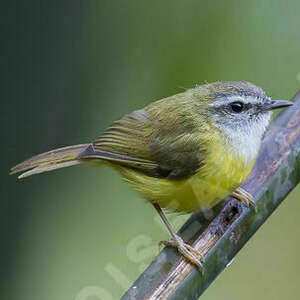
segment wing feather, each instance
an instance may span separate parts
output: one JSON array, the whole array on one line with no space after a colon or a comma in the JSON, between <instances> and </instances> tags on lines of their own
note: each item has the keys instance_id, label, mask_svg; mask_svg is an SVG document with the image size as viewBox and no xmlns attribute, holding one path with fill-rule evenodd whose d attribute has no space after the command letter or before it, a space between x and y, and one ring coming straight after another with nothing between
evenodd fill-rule
<instances>
[{"instance_id":1,"label":"wing feather","mask_svg":"<svg viewBox=\"0 0 300 300\"><path fill-rule=\"evenodd\" d=\"M125 116L111 125L104 134L95 140L92 145L92 149L81 154L79 158L92 157L97 157L126 167L135 169L150 176L157 177L163 177L171 179L178 179L190 176L196 172L201 167L203 155L198 127L192 114L193 110L187 108L183 117L183 107L163 105L154 106L150 105L144 109L135 111Z\"/></svg>"}]
</instances>

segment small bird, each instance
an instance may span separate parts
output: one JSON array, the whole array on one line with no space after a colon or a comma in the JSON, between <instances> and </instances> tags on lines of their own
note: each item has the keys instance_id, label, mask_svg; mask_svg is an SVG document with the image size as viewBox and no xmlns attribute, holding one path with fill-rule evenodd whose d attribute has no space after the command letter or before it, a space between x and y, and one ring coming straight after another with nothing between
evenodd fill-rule
<instances>
[{"instance_id":1,"label":"small bird","mask_svg":"<svg viewBox=\"0 0 300 300\"><path fill-rule=\"evenodd\" d=\"M137 110L116 121L99 137L91 143L71 146L50 151L33 157L12 168L10 173L25 172L18 177L23 178L36 174L74 165L92 163L111 167L118 171L129 184L154 206L172 236L171 241L162 241L163 244L176 247L181 254L189 261L202 269L202 256L200 252L184 242L180 236L176 234L169 223L163 210L188 213L205 210L212 207L227 196L231 195L246 204L255 206L252 196L240 187L251 171L256 159L264 133L270 121L272 110L292 105L292 102L284 100L271 100L260 87L248 82L238 82L222 81L202 85L154 102L142 109Z\"/></svg>"}]
</instances>

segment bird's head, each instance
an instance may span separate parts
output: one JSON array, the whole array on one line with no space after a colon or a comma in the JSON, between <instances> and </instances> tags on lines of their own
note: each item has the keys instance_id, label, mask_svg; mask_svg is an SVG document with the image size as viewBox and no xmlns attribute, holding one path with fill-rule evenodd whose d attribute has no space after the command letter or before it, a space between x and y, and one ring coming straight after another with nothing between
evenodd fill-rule
<instances>
[{"instance_id":1,"label":"bird's head","mask_svg":"<svg viewBox=\"0 0 300 300\"><path fill-rule=\"evenodd\" d=\"M285 100L273 100L265 94L261 88L249 82L226 82L216 82L197 87L206 93L207 105L205 111L212 124L223 134L224 140L240 154L250 160L257 154L264 133L271 119L271 114L274 109L281 108L292 105L292 102Z\"/></svg>"}]
</instances>

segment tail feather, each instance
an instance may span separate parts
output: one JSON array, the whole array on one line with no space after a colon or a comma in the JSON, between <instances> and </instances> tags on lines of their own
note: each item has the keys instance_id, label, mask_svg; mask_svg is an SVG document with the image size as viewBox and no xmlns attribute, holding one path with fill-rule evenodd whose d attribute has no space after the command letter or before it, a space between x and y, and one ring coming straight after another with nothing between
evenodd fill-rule
<instances>
[{"instance_id":1,"label":"tail feather","mask_svg":"<svg viewBox=\"0 0 300 300\"><path fill-rule=\"evenodd\" d=\"M80 144L82 145L77 145L65 147L57 149L44 153L40 154L28 159L23 162L12 168L10 174L25 172L17 178L24 178L32 175L54 170L60 168L76 165L82 163L82 160L77 159L78 154L86 149L90 144Z\"/></svg>"}]
</instances>

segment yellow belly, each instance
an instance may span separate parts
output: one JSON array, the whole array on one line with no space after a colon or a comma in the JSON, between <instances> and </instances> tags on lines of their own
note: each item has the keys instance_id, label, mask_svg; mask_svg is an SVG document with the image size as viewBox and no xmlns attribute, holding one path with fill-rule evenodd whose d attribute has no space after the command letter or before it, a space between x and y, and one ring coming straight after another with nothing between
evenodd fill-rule
<instances>
[{"instance_id":1,"label":"yellow belly","mask_svg":"<svg viewBox=\"0 0 300 300\"><path fill-rule=\"evenodd\" d=\"M156 202L162 207L175 212L190 212L204 210L213 206L219 201L223 199L243 183L251 171L254 161L247 164L243 158L237 156L232 150L224 151L224 147L215 145L214 149L207 157L203 165L196 174L186 179L176 180L172 180L150 177L127 168L118 166L114 166L121 174L133 187L137 191L145 198L152 202Z\"/></svg>"}]
</instances>

